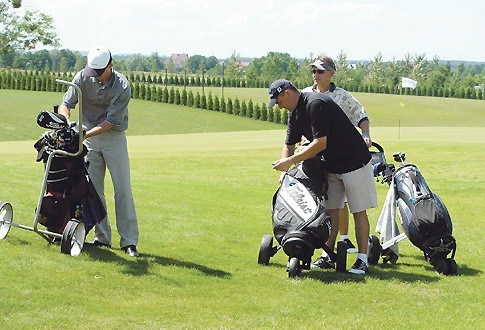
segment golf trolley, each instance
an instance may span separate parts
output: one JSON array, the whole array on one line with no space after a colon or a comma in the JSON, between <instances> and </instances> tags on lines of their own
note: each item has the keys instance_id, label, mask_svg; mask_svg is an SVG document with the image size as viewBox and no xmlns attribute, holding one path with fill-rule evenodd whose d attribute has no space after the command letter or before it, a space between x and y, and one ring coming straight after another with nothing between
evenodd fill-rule
<instances>
[{"instance_id":1,"label":"golf trolley","mask_svg":"<svg viewBox=\"0 0 485 330\"><path fill-rule=\"evenodd\" d=\"M73 83L61 80L56 80L57 82L71 86L78 92L79 114L79 120L77 124L69 124L64 116L57 113L57 106L54 107L54 112L42 111L36 119L39 126L51 129L43 134L40 140L36 142L34 146L38 152L37 161L44 161L44 174L39 197L32 227L13 222L13 209L11 204L0 200L0 240L5 239L11 226L35 232L50 243L60 243L60 249L62 253L77 257L82 250L87 232L98 222L104 218L106 212L87 173L87 164L85 158L87 147L83 144L82 113L82 93L79 87ZM46 230L39 228L39 224L45 226Z\"/></svg>"},{"instance_id":2,"label":"golf trolley","mask_svg":"<svg viewBox=\"0 0 485 330\"><path fill-rule=\"evenodd\" d=\"M401 163L396 170L395 165L386 163L383 148L376 143L372 144L378 151L372 153L373 157L374 173L378 180L389 185L385 203L380 215L376 230L380 235L380 239L374 235L370 235L369 258L369 264L377 264L382 255L384 264L388 262L395 264L399 257L397 243L407 238L424 253L424 257L434 268L436 272L446 275L452 275L457 273L457 265L454 259L456 251L456 242L452 235L452 221L447 209L440 197L431 191L416 165L406 163L406 156L404 152L393 153L393 161ZM399 233L395 220L396 212L399 217L403 233ZM451 252L451 258L447 257Z\"/></svg>"},{"instance_id":3,"label":"golf trolley","mask_svg":"<svg viewBox=\"0 0 485 330\"><path fill-rule=\"evenodd\" d=\"M340 272L346 272L347 244L344 242L337 242L337 254L325 245L331 230L331 223L330 218L324 209L324 202L321 191L317 186L316 182L324 182L316 176L324 172L315 165L319 162L312 159L299 164L287 172L273 197L272 223L274 236L279 244L273 247L273 235L263 235L260 246L258 257L258 264L269 265L270 260L281 248L288 257L287 271L290 278L298 276L303 269L309 270L311 266L311 258L316 248L323 248L328 254L332 261L336 262L336 270Z\"/></svg>"}]
</instances>

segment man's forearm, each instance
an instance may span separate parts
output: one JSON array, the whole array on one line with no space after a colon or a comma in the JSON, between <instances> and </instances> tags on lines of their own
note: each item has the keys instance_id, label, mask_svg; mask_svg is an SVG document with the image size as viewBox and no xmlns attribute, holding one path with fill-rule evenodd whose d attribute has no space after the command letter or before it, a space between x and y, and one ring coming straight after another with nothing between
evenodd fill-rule
<instances>
[{"instance_id":1,"label":"man's forearm","mask_svg":"<svg viewBox=\"0 0 485 330\"><path fill-rule=\"evenodd\" d=\"M108 122L109 121L105 121L98 125L99 126L94 127L88 131L86 133L84 137L86 139L91 137L94 136L102 134L110 130L113 126L114 125Z\"/></svg>"},{"instance_id":2,"label":"man's forearm","mask_svg":"<svg viewBox=\"0 0 485 330\"><path fill-rule=\"evenodd\" d=\"M68 108L63 104L61 104L59 108L59 113L65 116L69 123L70 117L70 109Z\"/></svg>"},{"instance_id":3,"label":"man's forearm","mask_svg":"<svg viewBox=\"0 0 485 330\"><path fill-rule=\"evenodd\" d=\"M291 164L295 164L308 159L316 155L322 151L326 149L326 136L324 137L315 139L307 146L300 152L291 156Z\"/></svg>"}]
</instances>

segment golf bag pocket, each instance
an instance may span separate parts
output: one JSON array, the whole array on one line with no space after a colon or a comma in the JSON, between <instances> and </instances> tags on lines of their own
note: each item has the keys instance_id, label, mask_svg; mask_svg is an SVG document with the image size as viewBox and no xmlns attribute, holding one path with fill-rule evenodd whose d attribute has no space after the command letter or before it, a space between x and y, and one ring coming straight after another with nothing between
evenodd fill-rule
<instances>
[{"instance_id":1,"label":"golf bag pocket","mask_svg":"<svg viewBox=\"0 0 485 330\"><path fill-rule=\"evenodd\" d=\"M46 227L52 227L57 228L61 226L65 221L68 208L65 203L63 196L56 196L49 194L44 196L42 200L42 205L41 205L39 222Z\"/></svg>"},{"instance_id":2,"label":"golf bag pocket","mask_svg":"<svg viewBox=\"0 0 485 330\"><path fill-rule=\"evenodd\" d=\"M331 225L331 221L330 216L322 209L318 218L311 222L306 226L306 230L310 231L312 238L312 243L315 248L321 248L325 243L328 239L331 231L332 226Z\"/></svg>"},{"instance_id":3,"label":"golf bag pocket","mask_svg":"<svg viewBox=\"0 0 485 330\"><path fill-rule=\"evenodd\" d=\"M54 165L57 165L56 162L53 162L51 168L48 173L47 182L47 190L49 191L56 192L60 192L60 193L64 192L68 184L68 176L66 168L64 166L60 168L55 168Z\"/></svg>"},{"instance_id":4,"label":"golf bag pocket","mask_svg":"<svg viewBox=\"0 0 485 330\"><path fill-rule=\"evenodd\" d=\"M422 227L426 225L431 225L439 219L440 215L440 211L437 204L430 195L420 198L416 201L414 209L415 211L415 217L416 225Z\"/></svg>"}]
</instances>

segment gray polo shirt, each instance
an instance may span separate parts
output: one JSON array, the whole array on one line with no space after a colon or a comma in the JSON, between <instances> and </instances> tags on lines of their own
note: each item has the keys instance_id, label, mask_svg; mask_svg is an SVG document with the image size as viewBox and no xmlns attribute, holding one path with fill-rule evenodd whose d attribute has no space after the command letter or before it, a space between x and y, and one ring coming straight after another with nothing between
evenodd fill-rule
<instances>
[{"instance_id":1,"label":"gray polo shirt","mask_svg":"<svg viewBox=\"0 0 485 330\"><path fill-rule=\"evenodd\" d=\"M110 80L104 85L93 77L88 77L84 75L84 70L80 70L75 76L72 82L81 88L83 100L83 107L82 111L83 119L83 123L88 130L98 125L106 120L114 125L112 131L125 131L128 127L128 105L131 95L131 88L128 81L124 75L114 70ZM63 104L70 109L74 109L78 101L78 96L76 90L70 86L63 99Z\"/></svg>"}]
</instances>

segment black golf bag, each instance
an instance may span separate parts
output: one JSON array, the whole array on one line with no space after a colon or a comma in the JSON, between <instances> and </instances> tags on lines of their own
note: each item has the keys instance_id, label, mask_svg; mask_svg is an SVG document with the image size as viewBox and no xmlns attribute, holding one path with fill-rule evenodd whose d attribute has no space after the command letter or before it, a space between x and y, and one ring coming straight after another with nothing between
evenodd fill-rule
<instances>
[{"instance_id":1,"label":"black golf bag","mask_svg":"<svg viewBox=\"0 0 485 330\"><path fill-rule=\"evenodd\" d=\"M399 235L394 228L391 235L386 228L394 227L383 222L395 222L388 215L394 212L387 212L392 208L396 208L405 236L424 253L425 259L431 263L437 272L447 275L457 273L457 266L454 258L456 251L456 242L452 234L452 221L447 209L438 195L432 192L416 165L405 163L405 153L397 153L393 155L395 161L401 163L397 170L393 164L387 164L383 155L383 149L377 144L373 143L379 150L382 155L382 162L374 164L375 176L381 175L383 183L389 184L389 189L385 204L378 222L378 230L381 234L382 254L384 262L390 261L394 264L398 257L396 253L397 249L396 243L401 240L403 235ZM370 257L371 263L377 263L378 257L375 252ZM376 250L372 248L373 243L371 238L371 252ZM396 237L386 237L385 231L391 236ZM451 258L446 257L451 253ZM395 251L390 250L395 247ZM384 236L386 241L383 241Z\"/></svg>"},{"instance_id":2,"label":"black golf bag","mask_svg":"<svg viewBox=\"0 0 485 330\"><path fill-rule=\"evenodd\" d=\"M53 129L45 133L33 146L38 151L37 162L43 161L47 173L46 190L41 202L39 223L45 226L48 231L62 233L69 220L76 219L83 222L87 233L92 227L106 216L106 211L91 181L87 171L88 163L86 159L87 147L83 144L83 150L78 156L74 157L55 155L49 167L46 166L50 154L55 150L61 150L75 154L79 147L79 136L77 131L68 124L64 116L48 112L40 112L37 119L39 126Z\"/></svg>"}]
</instances>

